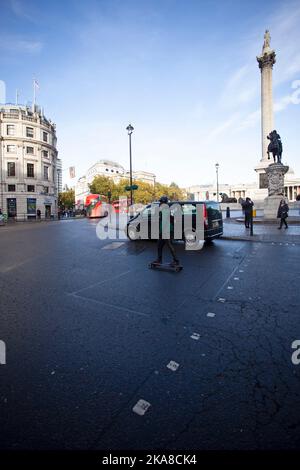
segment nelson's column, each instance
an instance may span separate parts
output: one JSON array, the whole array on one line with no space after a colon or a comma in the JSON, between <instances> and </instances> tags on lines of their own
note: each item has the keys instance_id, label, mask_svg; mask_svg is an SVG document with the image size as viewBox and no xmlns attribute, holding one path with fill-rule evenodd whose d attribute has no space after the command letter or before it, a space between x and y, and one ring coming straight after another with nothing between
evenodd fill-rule
<instances>
[{"instance_id":1,"label":"nelson's column","mask_svg":"<svg viewBox=\"0 0 300 470\"><path fill-rule=\"evenodd\" d=\"M264 42L261 55L257 57L258 64L261 71L261 130L262 152L261 160L255 169L259 175L259 189L267 189L268 185L265 170L269 165L270 163L267 152L269 142L267 137L274 128L273 107L272 78L273 66L276 61L276 56L275 51L271 49L270 44L271 37L269 31L267 30L264 36Z\"/></svg>"}]
</instances>

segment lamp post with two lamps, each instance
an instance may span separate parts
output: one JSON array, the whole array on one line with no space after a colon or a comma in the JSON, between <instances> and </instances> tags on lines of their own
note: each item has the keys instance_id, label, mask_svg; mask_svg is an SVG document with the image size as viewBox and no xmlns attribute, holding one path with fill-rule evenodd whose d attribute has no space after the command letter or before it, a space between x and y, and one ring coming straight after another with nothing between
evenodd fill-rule
<instances>
[{"instance_id":1,"label":"lamp post with two lamps","mask_svg":"<svg viewBox=\"0 0 300 470\"><path fill-rule=\"evenodd\" d=\"M129 124L126 129L128 133L129 139L129 147L130 165L130 204L132 207L133 203L133 197L132 178L132 153L131 140L131 136L133 132L134 128L131 124Z\"/></svg>"},{"instance_id":2,"label":"lamp post with two lamps","mask_svg":"<svg viewBox=\"0 0 300 470\"><path fill-rule=\"evenodd\" d=\"M217 200L219 203L219 163L216 163L215 166L216 170L216 174L217 188Z\"/></svg>"}]
</instances>

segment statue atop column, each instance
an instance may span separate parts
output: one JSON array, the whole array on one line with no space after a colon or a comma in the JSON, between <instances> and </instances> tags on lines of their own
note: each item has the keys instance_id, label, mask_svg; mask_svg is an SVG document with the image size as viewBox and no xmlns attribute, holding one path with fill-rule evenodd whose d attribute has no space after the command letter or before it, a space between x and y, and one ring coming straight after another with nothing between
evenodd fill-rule
<instances>
[{"instance_id":1,"label":"statue atop column","mask_svg":"<svg viewBox=\"0 0 300 470\"><path fill-rule=\"evenodd\" d=\"M271 38L269 30L266 30L264 36L264 42L263 46L262 53L266 52L270 50L270 44Z\"/></svg>"}]
</instances>

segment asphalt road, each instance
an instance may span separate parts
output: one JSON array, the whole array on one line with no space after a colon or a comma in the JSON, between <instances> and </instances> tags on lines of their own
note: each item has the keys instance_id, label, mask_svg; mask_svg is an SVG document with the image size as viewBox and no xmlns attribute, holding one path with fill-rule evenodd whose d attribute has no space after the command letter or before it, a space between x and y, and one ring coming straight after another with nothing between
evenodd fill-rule
<instances>
[{"instance_id":1,"label":"asphalt road","mask_svg":"<svg viewBox=\"0 0 300 470\"><path fill-rule=\"evenodd\" d=\"M0 365L0 413L1 431L0 448L7 449L287 449L300 448L300 366L292 363L292 342L300 337L299 301L300 297L299 282L300 245L244 242L219 240L199 252L185 252L182 245L176 246L185 270L179 273L148 270L147 263L155 258L155 242L101 241L96 237L95 222L88 220L66 220L0 229L0 282L1 290L0 339L6 342L6 365ZM151 405L144 415L138 415L132 409L141 398ZM166 366L173 360L180 365L175 372Z\"/></svg>"}]
</instances>

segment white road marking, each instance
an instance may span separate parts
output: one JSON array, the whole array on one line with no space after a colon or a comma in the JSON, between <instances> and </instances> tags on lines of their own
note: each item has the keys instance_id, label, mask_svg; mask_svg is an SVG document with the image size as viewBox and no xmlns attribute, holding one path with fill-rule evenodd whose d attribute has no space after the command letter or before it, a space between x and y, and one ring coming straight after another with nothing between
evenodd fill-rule
<instances>
[{"instance_id":1,"label":"white road marking","mask_svg":"<svg viewBox=\"0 0 300 470\"><path fill-rule=\"evenodd\" d=\"M191 335L191 339L198 340L200 339L200 334L196 333L194 333Z\"/></svg>"},{"instance_id":2,"label":"white road marking","mask_svg":"<svg viewBox=\"0 0 300 470\"><path fill-rule=\"evenodd\" d=\"M211 318L215 317L215 313L211 312L208 312L207 315L207 317L211 317Z\"/></svg>"},{"instance_id":3,"label":"white road marking","mask_svg":"<svg viewBox=\"0 0 300 470\"><path fill-rule=\"evenodd\" d=\"M105 279L105 280L94 283L87 286L76 291L67 294L71 295L75 295L78 294L78 293L96 286L99 286L108 282L111 282L119 278L128 274L133 271L128 270L113 277Z\"/></svg>"},{"instance_id":4,"label":"white road marking","mask_svg":"<svg viewBox=\"0 0 300 470\"><path fill-rule=\"evenodd\" d=\"M98 300L86 297L81 295L75 294L67 294L75 298L89 302L112 308L113 309L120 310L129 313L133 313L141 316L148 317L151 315L149 314L131 309L112 304Z\"/></svg>"},{"instance_id":5,"label":"white road marking","mask_svg":"<svg viewBox=\"0 0 300 470\"><path fill-rule=\"evenodd\" d=\"M234 277L235 282L236 281L239 281L239 277Z\"/></svg>"},{"instance_id":6,"label":"white road marking","mask_svg":"<svg viewBox=\"0 0 300 470\"><path fill-rule=\"evenodd\" d=\"M111 243L106 245L101 249L104 250L112 250L117 249L126 243L124 242L113 242Z\"/></svg>"},{"instance_id":7,"label":"white road marking","mask_svg":"<svg viewBox=\"0 0 300 470\"><path fill-rule=\"evenodd\" d=\"M151 405L150 403L142 399L140 399L133 408L132 411L137 414L141 416L143 416L147 411Z\"/></svg>"},{"instance_id":8,"label":"white road marking","mask_svg":"<svg viewBox=\"0 0 300 470\"><path fill-rule=\"evenodd\" d=\"M167 363L167 368L168 368L173 371L175 371L179 368L179 364L174 361L170 361L168 365Z\"/></svg>"},{"instance_id":9,"label":"white road marking","mask_svg":"<svg viewBox=\"0 0 300 470\"><path fill-rule=\"evenodd\" d=\"M239 270L239 273L243 273L245 271L243 270Z\"/></svg>"},{"instance_id":10,"label":"white road marking","mask_svg":"<svg viewBox=\"0 0 300 470\"><path fill-rule=\"evenodd\" d=\"M218 301L219 302L223 303L227 301L226 300L225 298L219 298Z\"/></svg>"},{"instance_id":11,"label":"white road marking","mask_svg":"<svg viewBox=\"0 0 300 470\"><path fill-rule=\"evenodd\" d=\"M229 290L233 290L233 287L232 286L228 286L227 289Z\"/></svg>"}]
</instances>

